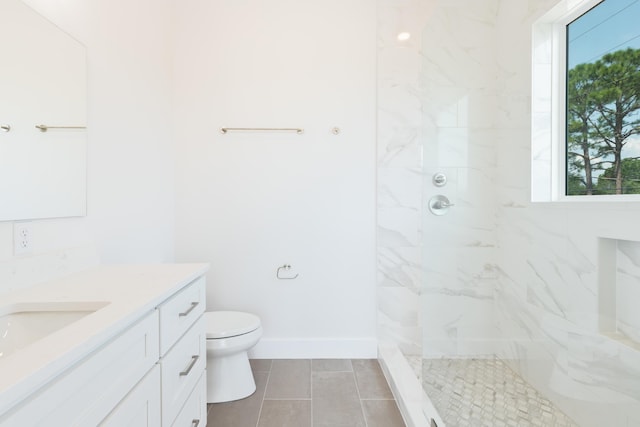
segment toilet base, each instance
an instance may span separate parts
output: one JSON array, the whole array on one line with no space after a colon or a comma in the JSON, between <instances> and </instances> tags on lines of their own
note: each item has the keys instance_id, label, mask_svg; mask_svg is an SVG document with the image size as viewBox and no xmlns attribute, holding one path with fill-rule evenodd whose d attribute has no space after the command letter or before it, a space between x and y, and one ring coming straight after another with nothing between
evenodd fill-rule
<instances>
[{"instance_id":1,"label":"toilet base","mask_svg":"<svg viewBox=\"0 0 640 427\"><path fill-rule=\"evenodd\" d=\"M208 355L206 371L207 379L207 403L216 403L227 402L241 399L249 396L254 393L256 389L256 385L246 351L242 351L237 353L225 356L212 357Z\"/></svg>"}]
</instances>

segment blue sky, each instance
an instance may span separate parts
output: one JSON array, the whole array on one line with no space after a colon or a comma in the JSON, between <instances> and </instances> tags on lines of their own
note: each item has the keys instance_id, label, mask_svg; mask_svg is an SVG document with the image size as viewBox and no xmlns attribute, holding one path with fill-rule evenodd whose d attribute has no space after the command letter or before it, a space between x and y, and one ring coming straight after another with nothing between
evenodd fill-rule
<instances>
[{"instance_id":1,"label":"blue sky","mask_svg":"<svg viewBox=\"0 0 640 427\"><path fill-rule=\"evenodd\" d=\"M606 53L630 47L635 48L640 48L640 0L604 0L604 1L579 18L568 26L568 61L569 69L580 63L594 62Z\"/></svg>"}]
</instances>

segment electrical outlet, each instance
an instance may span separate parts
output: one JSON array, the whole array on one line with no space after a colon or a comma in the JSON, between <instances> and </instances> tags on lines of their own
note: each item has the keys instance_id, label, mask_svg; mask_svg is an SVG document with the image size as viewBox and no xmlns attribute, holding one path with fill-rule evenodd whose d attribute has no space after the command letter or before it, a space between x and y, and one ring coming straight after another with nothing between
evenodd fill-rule
<instances>
[{"instance_id":1,"label":"electrical outlet","mask_svg":"<svg viewBox=\"0 0 640 427\"><path fill-rule=\"evenodd\" d=\"M33 249L33 239L31 227L31 222L15 222L14 225L14 255L24 255L32 253Z\"/></svg>"}]
</instances>

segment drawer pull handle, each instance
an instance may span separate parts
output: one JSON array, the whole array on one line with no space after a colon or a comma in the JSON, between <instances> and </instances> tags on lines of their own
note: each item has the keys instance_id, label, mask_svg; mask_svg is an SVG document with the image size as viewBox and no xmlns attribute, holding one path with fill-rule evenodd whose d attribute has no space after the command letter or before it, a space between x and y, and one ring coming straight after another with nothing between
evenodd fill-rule
<instances>
[{"instance_id":1,"label":"drawer pull handle","mask_svg":"<svg viewBox=\"0 0 640 427\"><path fill-rule=\"evenodd\" d=\"M195 419L193 420L192 421L192 427L198 427L200 423L200 420L199 419Z\"/></svg>"},{"instance_id":2,"label":"drawer pull handle","mask_svg":"<svg viewBox=\"0 0 640 427\"><path fill-rule=\"evenodd\" d=\"M192 301L191 306L187 311L180 313L179 312L179 317L183 317L186 316L192 311L199 305L199 302L193 302Z\"/></svg>"},{"instance_id":3,"label":"drawer pull handle","mask_svg":"<svg viewBox=\"0 0 640 427\"><path fill-rule=\"evenodd\" d=\"M182 376L187 376L190 372L198 360L200 356L198 355L194 355L196 356L192 356L192 358L191 362L185 371L180 372L179 375Z\"/></svg>"}]
</instances>

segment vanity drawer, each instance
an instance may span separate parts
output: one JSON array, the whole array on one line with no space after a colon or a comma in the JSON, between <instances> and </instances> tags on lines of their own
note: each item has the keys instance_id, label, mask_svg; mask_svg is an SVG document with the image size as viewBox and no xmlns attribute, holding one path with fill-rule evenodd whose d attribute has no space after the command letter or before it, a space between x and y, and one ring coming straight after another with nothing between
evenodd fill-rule
<instances>
[{"instance_id":1,"label":"vanity drawer","mask_svg":"<svg viewBox=\"0 0 640 427\"><path fill-rule=\"evenodd\" d=\"M206 338L204 316L200 316L196 322L161 361L161 379L162 385L161 389L163 406L162 407L163 426L170 426L194 388L205 369L206 363Z\"/></svg>"},{"instance_id":2,"label":"vanity drawer","mask_svg":"<svg viewBox=\"0 0 640 427\"><path fill-rule=\"evenodd\" d=\"M159 306L160 314L160 355L164 355L201 315L205 310L206 298L205 277L200 277Z\"/></svg>"},{"instance_id":3,"label":"vanity drawer","mask_svg":"<svg viewBox=\"0 0 640 427\"><path fill-rule=\"evenodd\" d=\"M106 416L154 365L158 359L158 314L155 310L93 354L77 364L73 370L64 373L47 386L26 399L25 403L10 411L8 416L0 418L0 427L27 426L95 426Z\"/></svg>"},{"instance_id":4,"label":"vanity drawer","mask_svg":"<svg viewBox=\"0 0 640 427\"><path fill-rule=\"evenodd\" d=\"M171 427L205 427L207 420L206 386L206 371L201 374L201 375L194 389L176 418Z\"/></svg>"}]
</instances>

